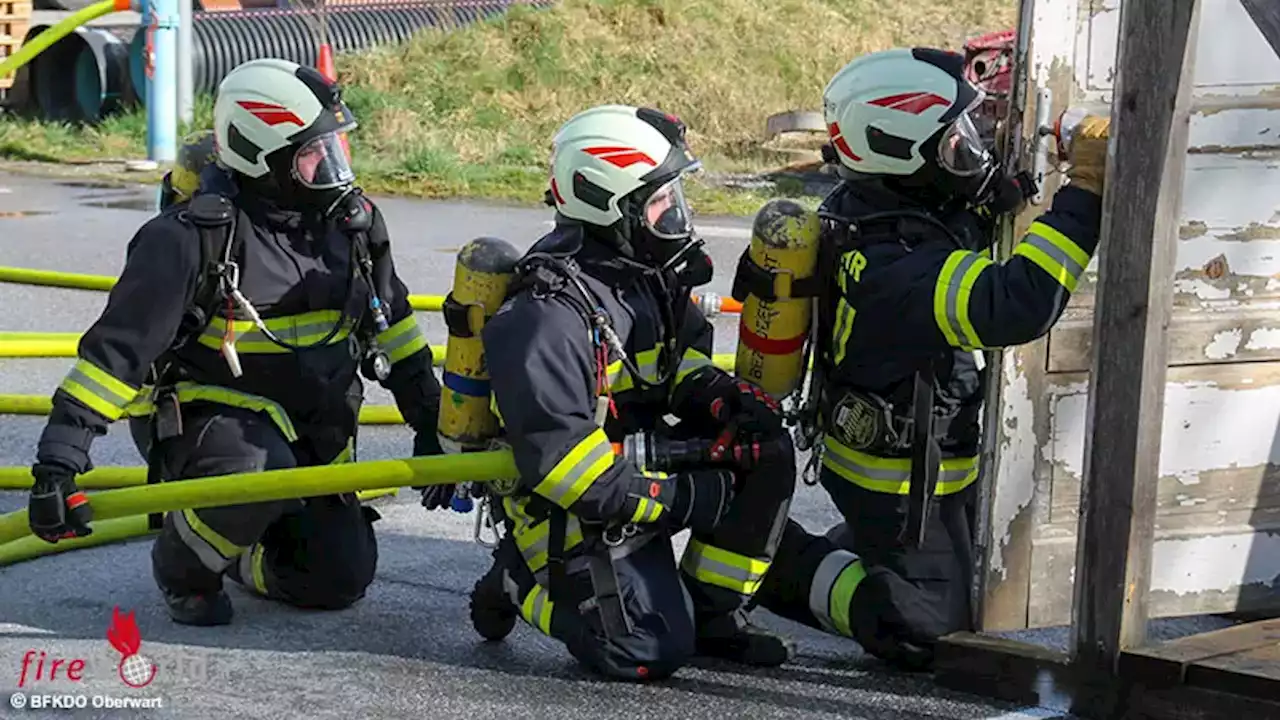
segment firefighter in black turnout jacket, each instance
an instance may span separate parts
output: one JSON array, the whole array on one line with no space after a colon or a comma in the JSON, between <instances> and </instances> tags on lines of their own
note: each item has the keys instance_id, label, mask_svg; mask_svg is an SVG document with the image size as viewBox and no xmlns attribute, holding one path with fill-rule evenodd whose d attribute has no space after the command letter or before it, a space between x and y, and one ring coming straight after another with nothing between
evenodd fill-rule
<instances>
[{"instance_id":1,"label":"firefighter in black turnout jacket","mask_svg":"<svg viewBox=\"0 0 1280 720\"><path fill-rule=\"evenodd\" d=\"M241 64L223 79L215 103L216 164L206 167L194 198L174 204L142 227L129 244L126 265L100 317L81 339L77 361L54 395L52 414L39 442L28 514L33 532L48 541L90 533L91 503L77 488L76 476L91 469L89 446L115 420L129 416L134 438L149 463L150 482L345 462L353 459L359 406L364 395L360 372L389 388L416 435L415 454L439 453L435 427L440 392L429 350L393 267L384 220L356 186L339 134L356 126L336 87L310 68L268 58ZM361 599L374 574L377 551L372 525L378 514L348 495L173 512L152 521L163 527L152 549L153 573L175 622L200 625L226 624L233 610L223 587L224 574L252 591L296 606L337 609Z\"/></svg>"},{"instance_id":2,"label":"firefighter in black turnout jacket","mask_svg":"<svg viewBox=\"0 0 1280 720\"><path fill-rule=\"evenodd\" d=\"M700 165L688 149L680 120L655 110L613 105L587 110L566 122L555 138L548 203L557 208L556 227L522 257L509 299L481 331L495 406L520 471L520 487L501 502L507 532L495 552L495 565L473 590L472 613L477 630L489 640L506 636L519 614L534 628L563 642L575 659L607 677L656 681L669 676L695 654L772 667L789 658L789 643L748 623L745 608L771 563L794 490L794 455L775 404L766 395L712 365L712 327L690 299L690 288L711 280L711 264L694 235L680 177ZM670 536L686 527L692 532L678 567ZM673 428L663 420L668 413L680 420Z\"/></svg>"},{"instance_id":3,"label":"firefighter in black turnout jacket","mask_svg":"<svg viewBox=\"0 0 1280 720\"><path fill-rule=\"evenodd\" d=\"M825 536L812 536L791 520L759 598L765 608L805 624L857 640L870 653L907 668L928 667L937 637L970 627L975 482L980 451L980 418L986 381L980 350L1027 343L1045 334L1058 319L1098 243L1108 123L1104 118L1087 117L1078 132L1068 185L1057 192L1051 209L1036 220L1005 263L987 257L995 218L1020 206L1029 183L1003 173L988 142L978 136L970 115L983 101L983 92L965 79L961 55L930 49L898 49L868 55L850 63L831 80L824 93L825 117L842 180L820 207L820 267L832 267L819 291L818 351L803 438L822 438L820 481L846 520Z\"/></svg>"}]
</instances>

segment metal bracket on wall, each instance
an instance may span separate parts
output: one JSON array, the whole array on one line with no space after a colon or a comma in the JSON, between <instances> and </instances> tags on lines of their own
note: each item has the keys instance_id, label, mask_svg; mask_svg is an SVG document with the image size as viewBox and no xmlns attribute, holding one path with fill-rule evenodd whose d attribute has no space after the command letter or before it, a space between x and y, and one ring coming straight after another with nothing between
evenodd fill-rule
<instances>
[{"instance_id":1,"label":"metal bracket on wall","mask_svg":"<svg viewBox=\"0 0 1280 720\"><path fill-rule=\"evenodd\" d=\"M1050 120L1052 108L1052 91L1047 88L1042 88L1037 91L1035 124L1036 128L1035 140L1032 146L1032 174L1035 183L1036 191L1030 201L1037 206L1043 203L1045 195L1044 187L1051 163L1050 157L1053 129Z\"/></svg>"}]
</instances>

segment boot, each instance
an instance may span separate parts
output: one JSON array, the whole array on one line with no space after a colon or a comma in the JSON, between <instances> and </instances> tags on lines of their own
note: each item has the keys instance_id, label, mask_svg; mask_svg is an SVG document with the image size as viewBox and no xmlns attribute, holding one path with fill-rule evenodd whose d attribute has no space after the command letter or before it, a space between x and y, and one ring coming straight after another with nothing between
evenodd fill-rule
<instances>
[{"instance_id":1,"label":"boot","mask_svg":"<svg viewBox=\"0 0 1280 720\"><path fill-rule=\"evenodd\" d=\"M518 610L512 603L504 588L502 568L496 560L488 572L477 582L473 589L470 601L470 615L474 628L481 636L490 641L502 640L512 632L518 618Z\"/></svg>"},{"instance_id":2,"label":"boot","mask_svg":"<svg viewBox=\"0 0 1280 720\"><path fill-rule=\"evenodd\" d=\"M222 578L200 564L188 548L175 538L169 537L162 533L153 546L152 553L153 577L162 594L172 620L178 624L201 626L227 625L232 621L233 609L230 599L222 588Z\"/></svg>"},{"instance_id":3,"label":"boot","mask_svg":"<svg viewBox=\"0 0 1280 720\"><path fill-rule=\"evenodd\" d=\"M766 667L780 666L789 660L793 650L793 644L786 639L751 623L748 618L745 610L740 609L728 614L698 620L696 650L698 655L718 658L747 665Z\"/></svg>"}]
</instances>

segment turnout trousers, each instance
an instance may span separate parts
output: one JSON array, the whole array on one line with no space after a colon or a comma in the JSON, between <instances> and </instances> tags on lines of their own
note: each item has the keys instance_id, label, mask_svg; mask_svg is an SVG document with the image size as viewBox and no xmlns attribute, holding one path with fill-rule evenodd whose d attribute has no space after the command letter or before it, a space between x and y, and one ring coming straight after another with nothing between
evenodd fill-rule
<instances>
[{"instance_id":1,"label":"turnout trousers","mask_svg":"<svg viewBox=\"0 0 1280 720\"><path fill-rule=\"evenodd\" d=\"M362 506L353 494L168 512L152 549L153 573L160 587L182 595L214 593L221 589L224 574L259 595L300 607L339 610L362 598L376 571L377 547L372 524L379 518L375 510ZM350 461L355 437L345 428L298 428L296 441L287 440L278 423L265 413L216 403L196 402L181 406L183 433L162 443L154 459L163 482ZM145 458L150 453L150 419L137 417L130 422L134 438Z\"/></svg>"},{"instance_id":2,"label":"turnout trousers","mask_svg":"<svg viewBox=\"0 0 1280 720\"><path fill-rule=\"evenodd\" d=\"M857 640L868 652L894 662L902 658L901 644L908 643L924 650L906 662L910 665L929 664L932 641L951 632L971 629L970 594L973 578L973 485L953 494L934 496L928 515L925 541L919 549L906 545L901 538L906 519L908 498L904 495L875 492L853 484L824 467L819 478L845 520L823 536L810 534L794 520L789 520L773 568L757 598L762 606L779 615L823 631Z\"/></svg>"},{"instance_id":3,"label":"turnout trousers","mask_svg":"<svg viewBox=\"0 0 1280 720\"><path fill-rule=\"evenodd\" d=\"M791 452L784 459L743 474L739 490L721 524L710 534L692 534L678 565L670 539L679 529L644 524L632 526L637 532L612 548L570 514L566 523L565 597L550 597L547 544L549 520L536 521L523 512L524 502L508 498L504 504L507 532L494 553L509 597L527 624L564 643L569 652L586 667L609 677L632 680L659 680L670 676L694 655L698 629L705 620L741 611L758 591L779 547L794 487ZM630 632L613 636L606 632L599 607L602 600L591 573L591 555L610 558L617 580L617 594L629 620Z\"/></svg>"}]
</instances>

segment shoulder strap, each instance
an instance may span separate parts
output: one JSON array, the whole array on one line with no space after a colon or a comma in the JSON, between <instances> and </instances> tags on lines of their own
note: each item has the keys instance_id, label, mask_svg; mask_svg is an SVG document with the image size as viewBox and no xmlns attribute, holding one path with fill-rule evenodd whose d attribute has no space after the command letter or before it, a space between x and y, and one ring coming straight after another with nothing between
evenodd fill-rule
<instances>
[{"instance_id":1,"label":"shoulder strap","mask_svg":"<svg viewBox=\"0 0 1280 720\"><path fill-rule=\"evenodd\" d=\"M239 257L242 243L236 230L236 209L224 195L209 193L196 195L190 202L186 214L197 231L200 243L200 271L179 344L186 341L192 334L201 332L215 314L217 303L221 300L219 279L232 263Z\"/></svg>"}]
</instances>

